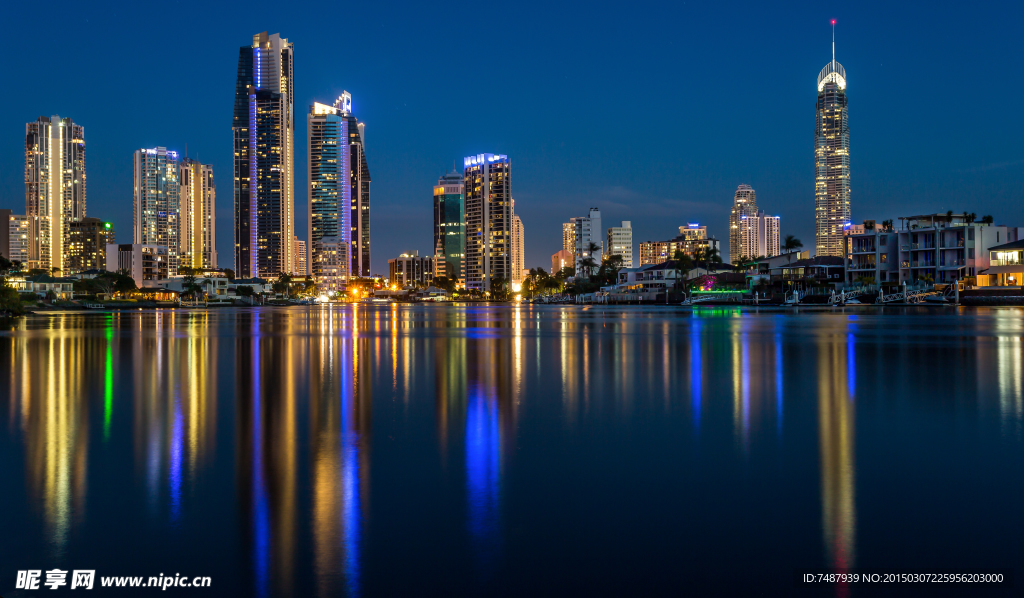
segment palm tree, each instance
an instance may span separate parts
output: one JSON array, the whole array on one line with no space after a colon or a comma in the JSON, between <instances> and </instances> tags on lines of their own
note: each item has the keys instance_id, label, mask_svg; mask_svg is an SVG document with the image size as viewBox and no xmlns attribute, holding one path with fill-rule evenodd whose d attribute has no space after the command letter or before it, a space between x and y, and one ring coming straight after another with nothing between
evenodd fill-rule
<instances>
[{"instance_id":1,"label":"palm tree","mask_svg":"<svg viewBox=\"0 0 1024 598\"><path fill-rule=\"evenodd\" d=\"M593 242L589 242L586 248L586 256L580 262L588 276L588 278L594 274L597 267L598 267L598 263L594 257L596 253L600 250L600 246Z\"/></svg>"},{"instance_id":2,"label":"palm tree","mask_svg":"<svg viewBox=\"0 0 1024 598\"><path fill-rule=\"evenodd\" d=\"M682 277L687 274L693 267L693 262L692 258L681 250L677 250L673 256L674 262L673 268L675 275L675 281L674 285L677 290L682 283Z\"/></svg>"},{"instance_id":3,"label":"palm tree","mask_svg":"<svg viewBox=\"0 0 1024 598\"><path fill-rule=\"evenodd\" d=\"M792 258L792 253L803 247L802 242L793 235L786 235L783 245L783 250L789 254L788 260L791 264Z\"/></svg>"},{"instance_id":4,"label":"palm tree","mask_svg":"<svg viewBox=\"0 0 1024 598\"><path fill-rule=\"evenodd\" d=\"M948 210L946 214L946 219L947 225L951 224L953 220L953 212L952 210Z\"/></svg>"}]
</instances>

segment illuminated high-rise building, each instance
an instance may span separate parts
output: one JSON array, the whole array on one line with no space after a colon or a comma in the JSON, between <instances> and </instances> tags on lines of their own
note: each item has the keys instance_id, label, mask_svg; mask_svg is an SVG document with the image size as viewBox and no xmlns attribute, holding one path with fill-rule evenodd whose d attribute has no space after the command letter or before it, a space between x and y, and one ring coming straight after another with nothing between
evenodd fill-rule
<instances>
[{"instance_id":1,"label":"illuminated high-rise building","mask_svg":"<svg viewBox=\"0 0 1024 598\"><path fill-rule=\"evenodd\" d=\"M465 200L463 176L452 169L452 173L441 176L433 189L434 213L434 253L440 258L439 267L434 271L434 276L443 276L461 283L465 283L466 223ZM440 270L443 263L444 271Z\"/></svg>"},{"instance_id":2,"label":"illuminated high-rise building","mask_svg":"<svg viewBox=\"0 0 1024 598\"><path fill-rule=\"evenodd\" d=\"M816 224L816 251L818 256L841 256L845 255L844 238L844 226L850 222L850 147L847 97L846 93L847 81L844 67L835 60L834 28L835 20L833 23L832 61L823 68L817 78L816 124L815 139L815 202Z\"/></svg>"},{"instance_id":3,"label":"illuminated high-rise building","mask_svg":"<svg viewBox=\"0 0 1024 598\"><path fill-rule=\"evenodd\" d=\"M490 291L492 279L512 280L512 250L511 243L513 210L511 192L511 160L505 155L479 154L464 158L464 184L466 207L466 287L471 290Z\"/></svg>"},{"instance_id":4,"label":"illuminated high-rise building","mask_svg":"<svg viewBox=\"0 0 1024 598\"><path fill-rule=\"evenodd\" d=\"M363 143L365 128L352 113L352 98L348 92L344 92L332 105L317 103L310 107L307 116L307 132L309 152L309 237L312 272L328 290L341 289L350 277L370 276L369 221L370 178Z\"/></svg>"},{"instance_id":5,"label":"illuminated high-rise building","mask_svg":"<svg viewBox=\"0 0 1024 598\"><path fill-rule=\"evenodd\" d=\"M513 213L512 232L512 274L510 278L512 283L521 283L524 278L525 262L525 240L523 224L519 216Z\"/></svg>"},{"instance_id":6,"label":"illuminated high-rise building","mask_svg":"<svg viewBox=\"0 0 1024 598\"><path fill-rule=\"evenodd\" d=\"M32 242L35 237L32 233L32 224L34 220L25 215L10 214L11 210L2 210L8 213L9 225L6 229L9 231L8 248L2 255L11 261L16 261L27 267L29 262L30 248Z\"/></svg>"},{"instance_id":7,"label":"illuminated high-rise building","mask_svg":"<svg viewBox=\"0 0 1024 598\"><path fill-rule=\"evenodd\" d=\"M133 208L133 244L161 246L167 248L168 270L170 276L176 276L179 262L180 236L180 177L178 153L162 147L135 150L133 160Z\"/></svg>"},{"instance_id":8,"label":"illuminated high-rise building","mask_svg":"<svg viewBox=\"0 0 1024 598\"><path fill-rule=\"evenodd\" d=\"M562 224L562 250L575 254L575 219L570 219L570 221Z\"/></svg>"},{"instance_id":9,"label":"illuminated high-rise building","mask_svg":"<svg viewBox=\"0 0 1024 598\"><path fill-rule=\"evenodd\" d=\"M750 185L740 184L734 195L734 204L730 214L729 231L729 242L730 260L734 261L743 256L752 257L744 253L743 240L743 233L741 229L742 219L757 216L756 194Z\"/></svg>"},{"instance_id":10,"label":"illuminated high-rise building","mask_svg":"<svg viewBox=\"0 0 1024 598\"><path fill-rule=\"evenodd\" d=\"M269 35L263 32L253 36L252 45L240 47L233 118L234 152L234 268L239 279L294 272L294 107L293 45L278 34Z\"/></svg>"},{"instance_id":11,"label":"illuminated high-rise building","mask_svg":"<svg viewBox=\"0 0 1024 598\"><path fill-rule=\"evenodd\" d=\"M111 222L106 222L98 218L87 217L80 220L70 222L67 237L67 256L65 263L64 274L74 274L91 270L106 270L107 245L115 243L115 231Z\"/></svg>"},{"instance_id":12,"label":"illuminated high-rise building","mask_svg":"<svg viewBox=\"0 0 1024 598\"><path fill-rule=\"evenodd\" d=\"M763 211L759 211L755 216L742 216L740 222L741 249L732 260L735 264L737 259L744 256L748 258L772 257L780 254L780 216L767 216Z\"/></svg>"},{"instance_id":13,"label":"illuminated high-rise building","mask_svg":"<svg viewBox=\"0 0 1024 598\"><path fill-rule=\"evenodd\" d=\"M180 197L180 212L179 257L180 265L201 269L212 269L218 267L218 258L216 248L216 189L211 165L202 164L195 160L185 158L181 163L179 169Z\"/></svg>"},{"instance_id":14,"label":"illuminated high-rise building","mask_svg":"<svg viewBox=\"0 0 1024 598\"><path fill-rule=\"evenodd\" d=\"M65 248L68 222L86 217L86 183L84 129L69 118L41 117L26 125L25 168L26 214L33 222L28 228L33 236L29 244L28 267L49 270L55 268L63 270L66 256Z\"/></svg>"}]
</instances>

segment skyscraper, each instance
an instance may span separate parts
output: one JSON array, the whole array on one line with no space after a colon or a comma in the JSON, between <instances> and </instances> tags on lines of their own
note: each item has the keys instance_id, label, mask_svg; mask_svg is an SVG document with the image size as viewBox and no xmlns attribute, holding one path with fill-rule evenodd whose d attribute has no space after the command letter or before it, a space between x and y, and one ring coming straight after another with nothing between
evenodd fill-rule
<instances>
[{"instance_id":1,"label":"skyscraper","mask_svg":"<svg viewBox=\"0 0 1024 598\"><path fill-rule=\"evenodd\" d=\"M307 259L307 253L306 242L297 238L294 239L295 247L295 252L296 274L300 276L308 276L309 274Z\"/></svg>"},{"instance_id":2,"label":"skyscraper","mask_svg":"<svg viewBox=\"0 0 1024 598\"><path fill-rule=\"evenodd\" d=\"M3 255L12 262L16 261L20 262L23 266L27 267L29 262L30 249L32 242L35 237L32 233L31 224L35 221L25 215L20 215L10 214L8 228L9 233L8 244L8 249Z\"/></svg>"},{"instance_id":3,"label":"skyscraper","mask_svg":"<svg viewBox=\"0 0 1024 598\"><path fill-rule=\"evenodd\" d=\"M582 262L591 257L595 262L596 266L600 265L601 257L604 253L605 240L602 224L600 209L592 206L587 217L578 217L571 219L575 226L574 235L575 246L574 251L576 274L588 276L592 273L583 271L588 267ZM597 246L591 253L590 247L591 243Z\"/></svg>"},{"instance_id":4,"label":"skyscraper","mask_svg":"<svg viewBox=\"0 0 1024 598\"><path fill-rule=\"evenodd\" d=\"M25 168L26 202L26 214L32 221L29 229L33 236L29 244L28 267L49 270L53 268L63 269L66 254L65 247L68 222L86 217L86 185L84 129L69 118L41 117L26 125Z\"/></svg>"},{"instance_id":5,"label":"skyscraper","mask_svg":"<svg viewBox=\"0 0 1024 598\"><path fill-rule=\"evenodd\" d=\"M815 141L815 201L816 223L816 251L818 256L843 256L845 252L843 238L844 225L850 222L850 170L848 112L846 89L847 85L845 70L835 59L834 29L835 21L833 21L833 59L819 73L817 80L816 124Z\"/></svg>"},{"instance_id":6,"label":"skyscraper","mask_svg":"<svg viewBox=\"0 0 1024 598\"><path fill-rule=\"evenodd\" d=\"M218 258L216 248L216 192L211 165L202 164L195 160L185 158L181 163L179 169L180 197L180 235L179 265L202 269L218 268Z\"/></svg>"},{"instance_id":7,"label":"skyscraper","mask_svg":"<svg viewBox=\"0 0 1024 598\"><path fill-rule=\"evenodd\" d=\"M276 34L272 35L263 32L253 36L252 45L240 47L233 118L234 152L234 233L235 249L234 264L237 277L244 278L294 272L294 155L293 148L294 126L294 109L293 44Z\"/></svg>"},{"instance_id":8,"label":"skyscraper","mask_svg":"<svg viewBox=\"0 0 1024 598\"><path fill-rule=\"evenodd\" d=\"M619 227L611 227L607 228L606 251L605 255L609 257L617 255L622 258L621 266L625 268L633 268L633 241L631 223L630 221L622 221Z\"/></svg>"},{"instance_id":9,"label":"skyscraper","mask_svg":"<svg viewBox=\"0 0 1024 598\"><path fill-rule=\"evenodd\" d=\"M310 215L309 232L312 272L330 290L341 288L350 277L369 276L369 191L370 178L363 145L364 127L352 114L350 94L345 90L332 105L314 103L307 115L307 129L309 149L309 211ZM323 252L340 250L342 254Z\"/></svg>"},{"instance_id":10,"label":"skyscraper","mask_svg":"<svg viewBox=\"0 0 1024 598\"><path fill-rule=\"evenodd\" d=\"M734 204L730 214L729 231L729 260L735 261L744 256L749 257L756 257L745 254L742 242L741 220L745 217L753 217L757 215L756 194L750 185L740 184L734 195Z\"/></svg>"},{"instance_id":11,"label":"skyscraper","mask_svg":"<svg viewBox=\"0 0 1024 598\"><path fill-rule=\"evenodd\" d=\"M178 154L163 147L135 150L133 158L134 196L133 209L133 243L166 247L169 276L176 276L179 263L180 235L180 190Z\"/></svg>"},{"instance_id":12,"label":"skyscraper","mask_svg":"<svg viewBox=\"0 0 1024 598\"><path fill-rule=\"evenodd\" d=\"M511 194L511 161L506 155L480 154L464 158L464 184L466 208L466 287L471 290L490 291L492 279L512 280L512 268L511 241L513 209Z\"/></svg>"},{"instance_id":13,"label":"skyscraper","mask_svg":"<svg viewBox=\"0 0 1024 598\"><path fill-rule=\"evenodd\" d=\"M464 177L453 169L452 173L441 176L433 190L434 212L434 252L443 262L443 272L440 267L434 272L434 276L442 276L465 283L466 224L465 215Z\"/></svg>"},{"instance_id":14,"label":"skyscraper","mask_svg":"<svg viewBox=\"0 0 1024 598\"><path fill-rule=\"evenodd\" d=\"M512 220L512 273L510 278L512 283L521 283L524 278L523 271L525 268L525 241L523 224L519 216L513 213Z\"/></svg>"}]
</instances>

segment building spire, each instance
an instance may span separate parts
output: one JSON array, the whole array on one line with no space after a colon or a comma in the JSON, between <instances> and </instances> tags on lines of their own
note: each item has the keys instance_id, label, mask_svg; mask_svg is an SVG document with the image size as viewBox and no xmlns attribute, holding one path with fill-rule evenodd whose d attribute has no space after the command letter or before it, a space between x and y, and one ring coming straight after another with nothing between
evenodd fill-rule
<instances>
[{"instance_id":1,"label":"building spire","mask_svg":"<svg viewBox=\"0 0 1024 598\"><path fill-rule=\"evenodd\" d=\"M833 18L831 22L832 26L832 59L833 65L835 62L835 28L836 20Z\"/></svg>"}]
</instances>

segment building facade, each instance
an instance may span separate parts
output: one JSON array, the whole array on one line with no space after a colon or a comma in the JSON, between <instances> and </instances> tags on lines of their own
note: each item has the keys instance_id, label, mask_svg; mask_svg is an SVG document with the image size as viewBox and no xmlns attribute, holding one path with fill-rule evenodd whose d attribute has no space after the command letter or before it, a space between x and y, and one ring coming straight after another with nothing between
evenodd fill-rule
<instances>
[{"instance_id":1,"label":"building facade","mask_svg":"<svg viewBox=\"0 0 1024 598\"><path fill-rule=\"evenodd\" d=\"M294 87L293 44L276 34L272 35L263 32L253 36L252 45L240 47L233 117L234 159L234 238L235 246L234 267L238 278L251 278L263 275L271 276L294 272Z\"/></svg>"},{"instance_id":2,"label":"building facade","mask_svg":"<svg viewBox=\"0 0 1024 598\"><path fill-rule=\"evenodd\" d=\"M574 253L566 249L562 249L551 256L552 263L550 275L553 276L559 273L562 269L567 267L574 270Z\"/></svg>"},{"instance_id":3,"label":"building facade","mask_svg":"<svg viewBox=\"0 0 1024 598\"><path fill-rule=\"evenodd\" d=\"M404 252L397 258L389 260L389 281L400 288L406 286L415 285L426 286L433 278L433 261L432 256L419 257L418 251Z\"/></svg>"},{"instance_id":4,"label":"building facade","mask_svg":"<svg viewBox=\"0 0 1024 598\"><path fill-rule=\"evenodd\" d=\"M745 257L749 259L754 259L764 257L772 257L780 254L780 218L776 216L768 216L761 210L754 216L743 215L740 220L740 252L733 259L734 264L739 257Z\"/></svg>"},{"instance_id":5,"label":"building facade","mask_svg":"<svg viewBox=\"0 0 1024 598\"><path fill-rule=\"evenodd\" d=\"M845 282L852 285L858 282L946 284L984 274L989 268L992 248L1024 239L1024 228L974 222L965 214L955 215L936 214L900 217L900 228L889 229L873 228L862 233L845 236Z\"/></svg>"},{"instance_id":6,"label":"building facade","mask_svg":"<svg viewBox=\"0 0 1024 598\"><path fill-rule=\"evenodd\" d=\"M731 261L737 261L741 256L754 257L745 252L744 240L743 219L757 216L756 192L750 185L740 184L734 195L734 203L730 213L729 232L729 256Z\"/></svg>"},{"instance_id":7,"label":"building facade","mask_svg":"<svg viewBox=\"0 0 1024 598\"><path fill-rule=\"evenodd\" d=\"M133 244L156 245L167 248L167 266L171 276L177 276L180 241L180 177L178 153L162 147L136 150L133 157Z\"/></svg>"},{"instance_id":8,"label":"building facade","mask_svg":"<svg viewBox=\"0 0 1024 598\"><path fill-rule=\"evenodd\" d=\"M466 207L466 287L471 290L491 291L492 280L512 280L512 255L511 246L513 211L511 188L511 161L506 155L479 154L464 158L464 191Z\"/></svg>"},{"instance_id":9,"label":"building facade","mask_svg":"<svg viewBox=\"0 0 1024 598\"><path fill-rule=\"evenodd\" d=\"M570 219L570 221L562 224L562 249L574 254L575 252L576 241L575 230L575 219Z\"/></svg>"},{"instance_id":10,"label":"building facade","mask_svg":"<svg viewBox=\"0 0 1024 598\"><path fill-rule=\"evenodd\" d=\"M818 256L843 256L845 252L843 228L850 220L850 142L848 120L847 83L845 69L835 59L835 46L833 38L833 59L820 72L817 79L816 123L815 138L815 187L816 251Z\"/></svg>"},{"instance_id":11,"label":"building facade","mask_svg":"<svg viewBox=\"0 0 1024 598\"><path fill-rule=\"evenodd\" d=\"M294 239L295 247L295 252L296 274L300 276L309 276L307 254L307 249L306 242L297 238Z\"/></svg>"},{"instance_id":12,"label":"building facade","mask_svg":"<svg viewBox=\"0 0 1024 598\"><path fill-rule=\"evenodd\" d=\"M11 250L11 239L13 215L13 210L9 209L0 209L0 255L6 259L10 260Z\"/></svg>"},{"instance_id":13,"label":"building facade","mask_svg":"<svg viewBox=\"0 0 1024 598\"><path fill-rule=\"evenodd\" d=\"M29 263L30 247L33 241L37 237L32 233L31 224L37 221L25 215L8 214L8 225L5 229L9 231L8 244L8 249L3 255L11 261L18 261L26 268Z\"/></svg>"},{"instance_id":14,"label":"building facade","mask_svg":"<svg viewBox=\"0 0 1024 598\"><path fill-rule=\"evenodd\" d=\"M640 242L640 266L659 264L672 259L677 251L681 251L692 258L696 257L698 252L713 250L720 253L720 244L717 239L708 237L706 226L695 223L689 223L678 227L679 232L678 236L671 240L660 242Z\"/></svg>"},{"instance_id":15,"label":"building facade","mask_svg":"<svg viewBox=\"0 0 1024 598\"><path fill-rule=\"evenodd\" d=\"M627 268L633 268L633 242L631 225L631 221L621 221L620 227L610 227L607 229L606 250L605 256L609 257L617 255L622 258L622 267Z\"/></svg>"},{"instance_id":16,"label":"building facade","mask_svg":"<svg viewBox=\"0 0 1024 598\"><path fill-rule=\"evenodd\" d=\"M181 161L179 168L180 207L179 212L179 265L199 269L213 269L219 267L216 246L216 189L211 165L202 164L196 160L186 158Z\"/></svg>"},{"instance_id":17,"label":"building facade","mask_svg":"<svg viewBox=\"0 0 1024 598\"><path fill-rule=\"evenodd\" d=\"M465 201L463 176L453 170L452 173L441 176L433 189L434 243L434 252L439 259L434 276L444 276L465 285L466 222L465 217Z\"/></svg>"},{"instance_id":18,"label":"building facade","mask_svg":"<svg viewBox=\"0 0 1024 598\"><path fill-rule=\"evenodd\" d=\"M593 259L595 263L595 268L600 266L601 257L604 253L605 237L599 208L591 207L587 216L570 219L575 228L574 235L574 257L577 276L589 276L593 272L587 272L584 260ZM591 244L596 245L596 249L591 252Z\"/></svg>"},{"instance_id":19,"label":"building facade","mask_svg":"<svg viewBox=\"0 0 1024 598\"><path fill-rule=\"evenodd\" d=\"M106 222L97 218L86 217L80 220L69 222L68 242L65 274L74 274L91 270L106 270L107 245L115 243L115 231L111 222Z\"/></svg>"},{"instance_id":20,"label":"building facade","mask_svg":"<svg viewBox=\"0 0 1024 598\"><path fill-rule=\"evenodd\" d=\"M168 256L168 250L166 246L143 244L112 244L106 246L106 270L113 272L125 270L135 282L138 287L155 287L155 281L165 280L169 277Z\"/></svg>"},{"instance_id":21,"label":"building facade","mask_svg":"<svg viewBox=\"0 0 1024 598\"><path fill-rule=\"evenodd\" d=\"M41 117L26 125L25 168L26 214L32 221L28 229L33 236L30 240L28 266L45 270L64 269L67 223L86 217L86 178L84 128L73 123L71 118Z\"/></svg>"},{"instance_id":22,"label":"building facade","mask_svg":"<svg viewBox=\"0 0 1024 598\"><path fill-rule=\"evenodd\" d=\"M513 213L512 234L512 269L511 282L514 284L521 283L525 277L524 273L525 267L525 240L523 224L519 216Z\"/></svg>"},{"instance_id":23,"label":"building facade","mask_svg":"<svg viewBox=\"0 0 1024 598\"><path fill-rule=\"evenodd\" d=\"M324 292L333 293L343 292L347 287L348 274L351 263L349 257L351 246L349 242L341 237L321 237L317 245L317 251L313 254L311 259L316 261L309 264L313 272L317 272L321 274L314 274L319 289Z\"/></svg>"}]
</instances>

